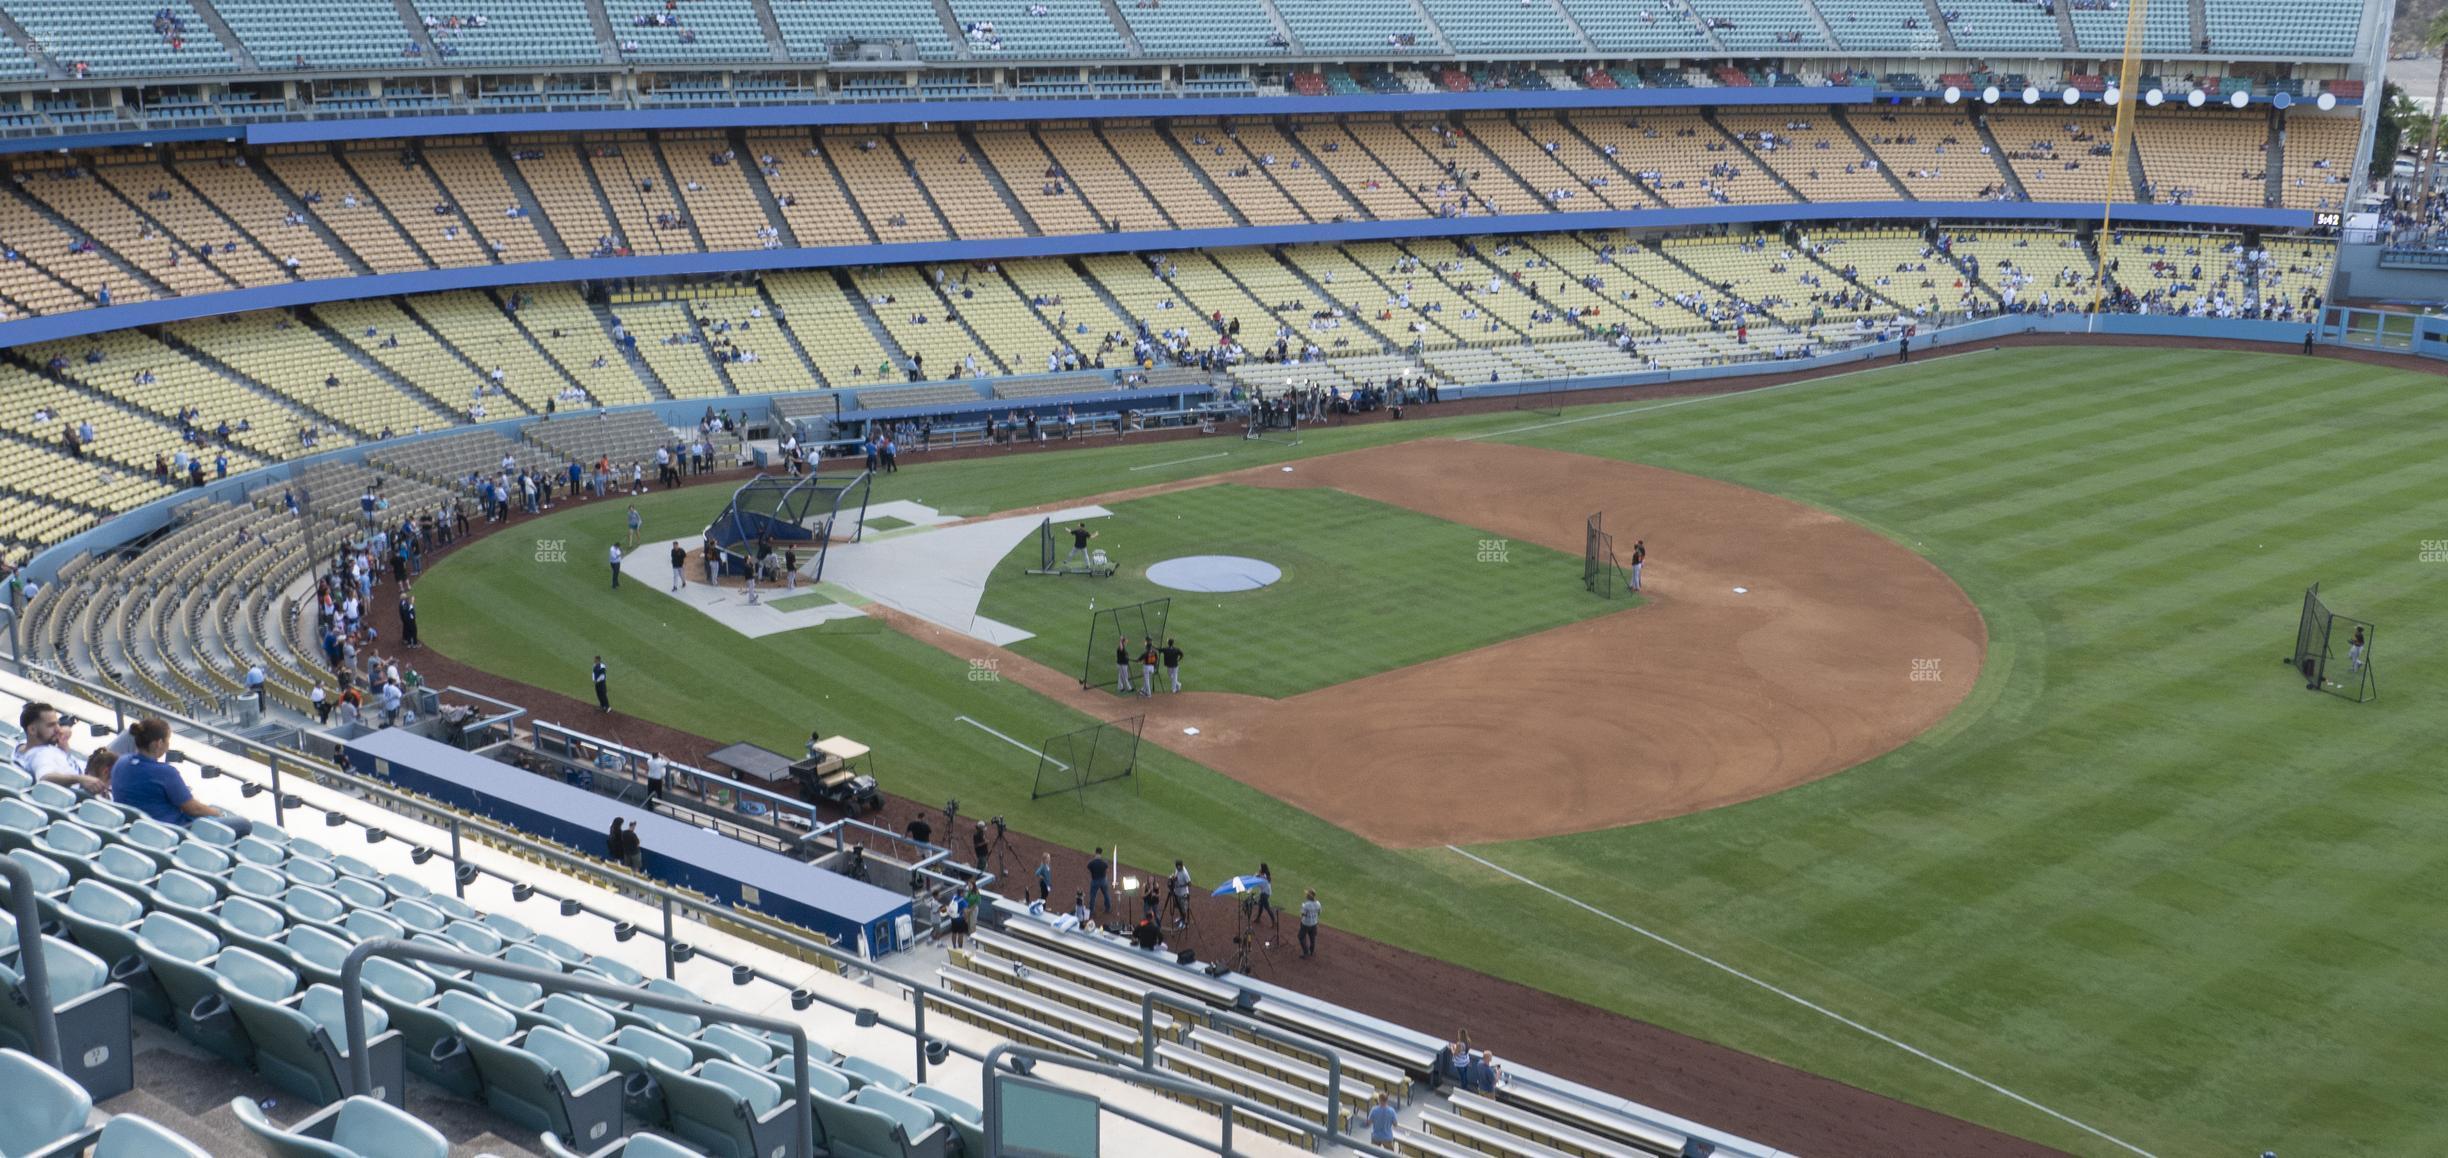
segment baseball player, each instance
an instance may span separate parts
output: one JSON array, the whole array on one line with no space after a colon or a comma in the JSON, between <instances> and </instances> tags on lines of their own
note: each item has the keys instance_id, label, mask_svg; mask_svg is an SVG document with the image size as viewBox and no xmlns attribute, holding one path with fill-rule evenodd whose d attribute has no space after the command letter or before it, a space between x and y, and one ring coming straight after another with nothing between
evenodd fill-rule
<instances>
[{"instance_id":1,"label":"baseball player","mask_svg":"<svg viewBox=\"0 0 2448 1158\"><path fill-rule=\"evenodd\" d=\"M1180 665L1185 654L1174 639L1168 638L1164 647L1159 651L1169 682L1171 692L1177 694L1181 692Z\"/></svg>"},{"instance_id":2,"label":"baseball player","mask_svg":"<svg viewBox=\"0 0 2448 1158\"><path fill-rule=\"evenodd\" d=\"M1159 651L1153 636L1147 640L1141 656L1143 671L1142 683L1138 693L1143 697L1152 697L1156 686L1159 661Z\"/></svg>"},{"instance_id":3,"label":"baseball player","mask_svg":"<svg viewBox=\"0 0 2448 1158\"><path fill-rule=\"evenodd\" d=\"M1132 658L1128 637L1120 637L1117 641L1116 659L1117 667L1117 693L1127 695L1133 691L1130 678Z\"/></svg>"},{"instance_id":4,"label":"baseball player","mask_svg":"<svg viewBox=\"0 0 2448 1158\"><path fill-rule=\"evenodd\" d=\"M2364 628L2357 626L2350 642L2349 656L2351 673L2358 673L2363 665L2366 642Z\"/></svg>"},{"instance_id":5,"label":"baseball player","mask_svg":"<svg viewBox=\"0 0 2448 1158\"><path fill-rule=\"evenodd\" d=\"M1069 532L1072 542L1071 549L1062 565L1067 568L1086 559L1088 543L1098 536L1082 523L1074 526Z\"/></svg>"},{"instance_id":6,"label":"baseball player","mask_svg":"<svg viewBox=\"0 0 2448 1158\"><path fill-rule=\"evenodd\" d=\"M1631 576L1631 588L1635 591L1641 590L1643 569L1645 562L1645 541L1636 540L1631 556L1630 572Z\"/></svg>"}]
</instances>

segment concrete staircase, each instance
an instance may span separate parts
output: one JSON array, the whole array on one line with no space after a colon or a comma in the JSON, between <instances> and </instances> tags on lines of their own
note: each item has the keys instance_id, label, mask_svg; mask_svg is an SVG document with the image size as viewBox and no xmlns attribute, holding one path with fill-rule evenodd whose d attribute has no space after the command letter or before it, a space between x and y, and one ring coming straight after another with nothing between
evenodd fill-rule
<instances>
[{"instance_id":1,"label":"concrete staircase","mask_svg":"<svg viewBox=\"0 0 2448 1158\"><path fill-rule=\"evenodd\" d=\"M442 60L438 45L431 37L423 22L422 16L416 9L412 0L392 0L413 43L417 44L424 54L424 59L438 63Z\"/></svg>"},{"instance_id":2,"label":"concrete staircase","mask_svg":"<svg viewBox=\"0 0 2448 1158\"><path fill-rule=\"evenodd\" d=\"M1910 191L1894 174L1884 159L1879 156L1866 139L1851 123L1841 110L1831 110L1829 115L1844 131L1849 139L1865 154L1879 161L1878 171L1901 200L1914 200Z\"/></svg>"},{"instance_id":3,"label":"concrete staircase","mask_svg":"<svg viewBox=\"0 0 2448 1158\"><path fill-rule=\"evenodd\" d=\"M4 11L0 11L0 31L20 45L27 55L43 67L46 76L52 78L66 78L67 72L39 43L15 18Z\"/></svg>"},{"instance_id":4,"label":"concrete staircase","mask_svg":"<svg viewBox=\"0 0 2448 1158\"><path fill-rule=\"evenodd\" d=\"M1811 200L1788 181L1742 138L1717 122L1713 112L1703 109L1702 118L1714 128L1760 172L1765 175L1797 203Z\"/></svg>"},{"instance_id":5,"label":"concrete staircase","mask_svg":"<svg viewBox=\"0 0 2448 1158\"><path fill-rule=\"evenodd\" d=\"M1985 119L1977 113L1972 113L1971 121L1981 141L1989 150L1989 158L1994 164L2007 188L2011 190L2018 200L2030 201L2031 196L2012 167Z\"/></svg>"},{"instance_id":6,"label":"concrete staircase","mask_svg":"<svg viewBox=\"0 0 2448 1158\"><path fill-rule=\"evenodd\" d=\"M841 290L852 302L855 312L879 346L893 358L897 373L906 375L909 363L909 353L895 341L890 331L875 313L871 304L844 272L834 270L834 277Z\"/></svg>"},{"instance_id":7,"label":"concrete staircase","mask_svg":"<svg viewBox=\"0 0 2448 1158\"><path fill-rule=\"evenodd\" d=\"M527 207L528 213L548 251L556 259L567 259L578 256L561 238L532 186L528 183L517 166L495 148L488 148L487 153L522 206ZM613 220L608 205L604 205L606 221ZM430 168L421 166L430 175Z\"/></svg>"},{"instance_id":8,"label":"concrete staircase","mask_svg":"<svg viewBox=\"0 0 2448 1158\"><path fill-rule=\"evenodd\" d=\"M777 239L784 248L798 248L800 244L778 200L765 180L761 167L756 162L753 149L740 149L736 166L768 220L777 231Z\"/></svg>"},{"instance_id":9,"label":"concrete staircase","mask_svg":"<svg viewBox=\"0 0 2448 1158\"><path fill-rule=\"evenodd\" d=\"M1025 234L1035 236L1044 234L1023 202L995 166L984 161L987 155L974 138L964 129L958 131L961 144L972 159L973 167L1013 214Z\"/></svg>"},{"instance_id":10,"label":"concrete staircase","mask_svg":"<svg viewBox=\"0 0 2448 1158\"><path fill-rule=\"evenodd\" d=\"M262 68L250 49L243 43L209 0L191 0L192 6L207 27L221 42L243 70L254 71ZM276 66L286 66L289 62L275 62Z\"/></svg>"},{"instance_id":11,"label":"concrete staircase","mask_svg":"<svg viewBox=\"0 0 2448 1158\"><path fill-rule=\"evenodd\" d=\"M1165 141L1184 167L1219 204L1225 207L1236 225L1245 226L1252 224L1232 199L1190 155L1187 148L1174 134L1170 127L1156 129L1157 135ZM1250 164L1253 170L1263 172L1254 161Z\"/></svg>"},{"instance_id":12,"label":"concrete staircase","mask_svg":"<svg viewBox=\"0 0 2448 1158\"><path fill-rule=\"evenodd\" d=\"M768 41L772 60L783 64L789 60L784 34L772 9L770 0L750 0L761 30Z\"/></svg>"},{"instance_id":13,"label":"concrete staircase","mask_svg":"<svg viewBox=\"0 0 2448 1158\"><path fill-rule=\"evenodd\" d=\"M268 165L254 169L283 207L301 216L308 228L336 254L355 276L368 276L376 272L293 190L286 185Z\"/></svg>"},{"instance_id":14,"label":"concrete staircase","mask_svg":"<svg viewBox=\"0 0 2448 1158\"><path fill-rule=\"evenodd\" d=\"M1102 0L1102 7L1131 56L1138 57L1146 55L1131 26L1116 0Z\"/></svg>"}]
</instances>

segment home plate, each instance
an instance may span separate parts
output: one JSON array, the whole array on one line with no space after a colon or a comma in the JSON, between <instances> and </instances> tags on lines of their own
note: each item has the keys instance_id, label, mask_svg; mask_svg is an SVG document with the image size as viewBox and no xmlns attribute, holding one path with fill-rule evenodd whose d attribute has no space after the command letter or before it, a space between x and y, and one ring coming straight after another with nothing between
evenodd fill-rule
<instances>
[{"instance_id":1,"label":"home plate","mask_svg":"<svg viewBox=\"0 0 2448 1158\"><path fill-rule=\"evenodd\" d=\"M1281 468L1282 473L1294 473L1294 468L1290 466L1286 466Z\"/></svg>"},{"instance_id":2,"label":"home plate","mask_svg":"<svg viewBox=\"0 0 2448 1158\"><path fill-rule=\"evenodd\" d=\"M1731 589L1735 594L1743 594L1747 593L1747 587L1737 586Z\"/></svg>"},{"instance_id":3,"label":"home plate","mask_svg":"<svg viewBox=\"0 0 2448 1158\"><path fill-rule=\"evenodd\" d=\"M1193 736L1199 735L1202 731L1196 727L1185 727L1182 734Z\"/></svg>"}]
</instances>

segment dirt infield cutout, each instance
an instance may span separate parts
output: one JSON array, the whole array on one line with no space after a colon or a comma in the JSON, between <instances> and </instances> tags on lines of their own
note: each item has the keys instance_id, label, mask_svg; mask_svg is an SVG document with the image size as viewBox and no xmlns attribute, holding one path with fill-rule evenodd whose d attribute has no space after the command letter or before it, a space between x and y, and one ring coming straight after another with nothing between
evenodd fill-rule
<instances>
[{"instance_id":1,"label":"dirt infield cutout","mask_svg":"<svg viewBox=\"0 0 2448 1158\"><path fill-rule=\"evenodd\" d=\"M1334 488L1527 542L1578 553L1586 514L1603 509L1623 551L1637 538L1649 545L1644 606L1280 700L1200 692L1146 700L1149 739L1389 847L1417 847L1533 838L1655 820L1749 800L1840 772L1900 746L1944 718L1973 687L1986 652L1986 629L1972 601L1938 568L1906 547L1832 514L1740 486L1631 463L1501 443L1428 440L1311 459L1291 475L1265 467L1192 483ZM1092 714L1110 707L1063 674L959 635L893 616L902 629L957 654L999 657L1002 674Z\"/></svg>"}]
</instances>

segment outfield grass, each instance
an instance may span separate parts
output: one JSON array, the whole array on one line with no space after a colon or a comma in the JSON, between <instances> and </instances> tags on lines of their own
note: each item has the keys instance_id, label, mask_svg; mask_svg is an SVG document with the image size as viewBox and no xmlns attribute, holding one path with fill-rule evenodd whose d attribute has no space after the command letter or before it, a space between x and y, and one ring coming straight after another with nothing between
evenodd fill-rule
<instances>
[{"instance_id":1,"label":"outfield grass","mask_svg":"<svg viewBox=\"0 0 2448 1158\"><path fill-rule=\"evenodd\" d=\"M979 614L1036 633L1013 650L1070 674L1093 658L1100 681L1110 676L1110 643L1090 658L1085 641L1094 606L1108 608L1161 598L1170 600L1166 632L1186 650L1185 687L1280 698L1492 644L1628 606L1595 598L1580 587L1581 559L1531 544L1492 539L1487 532L1339 491L1217 485L1107 504L1112 517L1087 521L1100 548L1121 564L1116 575L1105 579L1027 574L1041 559L1035 537L1019 545L993 570ZM1167 589L1145 579L1147 565L1182 555L1243 555L1276 565L1283 573L1272 586L1245 592L1200 594Z\"/></svg>"},{"instance_id":2,"label":"outfield grass","mask_svg":"<svg viewBox=\"0 0 2448 1158\"><path fill-rule=\"evenodd\" d=\"M1313 432L1297 447L1180 443L910 467L879 482L877 494L977 513L1425 435L1497 435L1536 445L1657 464L1743 483L1843 513L1924 552L1963 584L1987 616L1992 652L1967 703L1932 733L1862 768L1756 802L1635 828L1470 850L2158 1154L2448 1152L2438 1085L2448 1014L2439 961L2448 950L2448 815L2437 780L2447 670L2428 643L2448 630L2447 565L2417 563L2423 540L2448 539L2448 392L2439 376L2280 356L2119 348L1973 354L1746 395L1576 408L1558 423L1517 414ZM445 652L585 697L584 648L612 658L620 707L702 733L787 748L820 710L826 727L878 743L889 790L1010 815L1016 826L1079 846L1116 843L1140 863L1183 854L1208 877L1268 858L1291 887L1320 884L1328 922L2083 1153L2122 1153L2098 1138L1446 851L1387 852L1180 759L1155 753L1140 794L1028 803L1023 755L950 717L964 713L1018 736L1049 735L1077 719L1009 685L969 683L960 665L896 635L738 638L697 619L661 628L647 584L612 601L595 568L535 564L523 538L498 535L442 563L421 586L424 634ZM2365 706L2307 693L2282 668L2303 586L2317 578L2334 608L2379 622L2381 699ZM650 525L702 523L719 499L681 491L641 501ZM621 507L556 516L549 534L609 539Z\"/></svg>"}]
</instances>

